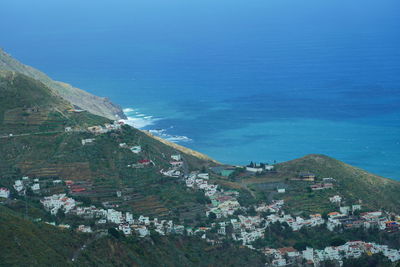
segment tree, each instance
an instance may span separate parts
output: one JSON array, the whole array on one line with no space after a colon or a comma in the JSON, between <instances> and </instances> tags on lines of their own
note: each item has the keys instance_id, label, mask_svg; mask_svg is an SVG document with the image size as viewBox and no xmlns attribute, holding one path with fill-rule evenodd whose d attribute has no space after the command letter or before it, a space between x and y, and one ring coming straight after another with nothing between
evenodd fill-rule
<instances>
[{"instance_id":1,"label":"tree","mask_svg":"<svg viewBox=\"0 0 400 267\"><path fill-rule=\"evenodd\" d=\"M333 238L330 243L331 246L340 246L346 243L347 242L343 239L339 237L335 237L337 238Z\"/></svg>"},{"instance_id":2,"label":"tree","mask_svg":"<svg viewBox=\"0 0 400 267\"><path fill-rule=\"evenodd\" d=\"M59 209L56 216L58 219L63 220L65 217L65 212L61 209Z\"/></svg>"},{"instance_id":3,"label":"tree","mask_svg":"<svg viewBox=\"0 0 400 267\"><path fill-rule=\"evenodd\" d=\"M119 236L121 236L119 231L114 228L109 228L108 231L109 234L114 237L118 239L121 237Z\"/></svg>"},{"instance_id":4,"label":"tree","mask_svg":"<svg viewBox=\"0 0 400 267\"><path fill-rule=\"evenodd\" d=\"M306 249L306 247L311 247L311 244L307 242L303 241L298 241L300 242L296 242L293 247L297 250L300 251L302 251Z\"/></svg>"},{"instance_id":5,"label":"tree","mask_svg":"<svg viewBox=\"0 0 400 267\"><path fill-rule=\"evenodd\" d=\"M205 166L202 166L201 171L202 173L206 173L207 171Z\"/></svg>"},{"instance_id":6,"label":"tree","mask_svg":"<svg viewBox=\"0 0 400 267\"><path fill-rule=\"evenodd\" d=\"M26 195L29 196L34 196L33 190L29 187L27 187L26 190Z\"/></svg>"},{"instance_id":7,"label":"tree","mask_svg":"<svg viewBox=\"0 0 400 267\"><path fill-rule=\"evenodd\" d=\"M217 218L216 214L214 212L210 212L208 216L209 220L212 221L216 220Z\"/></svg>"},{"instance_id":8,"label":"tree","mask_svg":"<svg viewBox=\"0 0 400 267\"><path fill-rule=\"evenodd\" d=\"M255 210L254 206L252 206L248 209L247 214L251 216L255 216L257 214Z\"/></svg>"}]
</instances>

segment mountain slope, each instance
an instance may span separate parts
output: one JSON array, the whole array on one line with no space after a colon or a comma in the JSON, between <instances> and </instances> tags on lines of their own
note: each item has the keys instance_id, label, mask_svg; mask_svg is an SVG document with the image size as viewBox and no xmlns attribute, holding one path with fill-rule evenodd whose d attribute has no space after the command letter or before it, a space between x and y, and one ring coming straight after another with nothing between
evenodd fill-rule
<instances>
[{"instance_id":1,"label":"mountain slope","mask_svg":"<svg viewBox=\"0 0 400 267\"><path fill-rule=\"evenodd\" d=\"M182 155L188 170L198 169L216 164L213 160L189 150L182 151L129 126L124 126L120 129L102 134L96 134L87 130L88 126L104 125L111 122L107 119L85 112L68 112L72 105L60 97L42 83L19 73L0 70L0 95L5 96L0 99L0 158L0 174L8 179L3 179L4 186L11 187L12 180L22 175L48 178L55 177L74 180L87 186L85 196L101 206L104 201L114 200L121 203L126 210L132 210L139 215L164 216L185 213L181 220L193 218L199 213L203 213L205 198L201 192L195 193L187 191L185 186L174 179L163 177L159 171L170 167L171 156L178 153ZM125 143L127 147L137 145L142 146L142 152L138 154L133 153L127 148L119 147ZM137 164L141 160L151 160L153 164L140 168L127 167ZM115 192L123 190L131 200L122 203L122 199L116 197ZM94 144L82 145L83 139L94 139ZM65 127L71 127L73 131L65 132Z\"/></svg>"},{"instance_id":2,"label":"mountain slope","mask_svg":"<svg viewBox=\"0 0 400 267\"><path fill-rule=\"evenodd\" d=\"M62 231L52 226L41 223L34 223L28 220L23 219L20 215L7 208L0 206L0 263L1 266L66 266L69 259L75 250L83 243L87 236L80 235L67 231Z\"/></svg>"},{"instance_id":3,"label":"mountain slope","mask_svg":"<svg viewBox=\"0 0 400 267\"><path fill-rule=\"evenodd\" d=\"M4 71L0 70L0 134L17 134L39 132L54 131L63 132L66 126L81 127L86 127L93 123L102 123L109 122L108 119L85 112L77 113L67 112L74 106L60 96L41 82L19 73L10 71Z\"/></svg>"},{"instance_id":4,"label":"mountain slope","mask_svg":"<svg viewBox=\"0 0 400 267\"><path fill-rule=\"evenodd\" d=\"M161 237L156 235L145 239L120 237L119 239L105 235L95 235L81 234L68 230L62 230L56 227L40 222L35 223L25 219L17 213L0 205L0 266L7 266L242 266L247 263L253 266L263 266L263 257L260 253L230 245L211 245L198 238L174 237ZM77 260L71 261L75 255Z\"/></svg>"},{"instance_id":5,"label":"mountain slope","mask_svg":"<svg viewBox=\"0 0 400 267\"><path fill-rule=\"evenodd\" d=\"M102 116L112 120L117 119L126 118L120 107L112 103L106 98L99 97L65 83L52 80L52 79L42 72L29 66L23 64L12 57L0 48L0 70L5 70L18 72L42 82L69 102L96 115Z\"/></svg>"}]
</instances>

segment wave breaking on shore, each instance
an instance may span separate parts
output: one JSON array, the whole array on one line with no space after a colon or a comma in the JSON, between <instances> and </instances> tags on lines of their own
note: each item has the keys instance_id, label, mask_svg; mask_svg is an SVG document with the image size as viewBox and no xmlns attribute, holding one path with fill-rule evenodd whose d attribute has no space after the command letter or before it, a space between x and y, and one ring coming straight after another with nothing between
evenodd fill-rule
<instances>
[{"instance_id":1,"label":"wave breaking on shore","mask_svg":"<svg viewBox=\"0 0 400 267\"><path fill-rule=\"evenodd\" d=\"M193 140L186 136L169 134L166 129L151 129L150 127L156 125L156 122L162 120L161 118L155 118L152 116L141 113L138 109L128 108L123 109L123 110L128 119L126 120L121 120L125 123L135 128L147 131L153 135L174 143L183 143L192 142ZM169 127L173 129L173 126Z\"/></svg>"}]
</instances>

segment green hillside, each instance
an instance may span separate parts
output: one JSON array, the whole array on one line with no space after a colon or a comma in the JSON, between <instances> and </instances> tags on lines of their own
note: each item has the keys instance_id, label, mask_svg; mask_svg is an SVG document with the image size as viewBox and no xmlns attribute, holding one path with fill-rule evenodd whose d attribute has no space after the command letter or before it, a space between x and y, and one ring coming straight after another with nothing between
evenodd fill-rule
<instances>
[{"instance_id":1,"label":"green hillside","mask_svg":"<svg viewBox=\"0 0 400 267\"><path fill-rule=\"evenodd\" d=\"M254 195L254 201L267 201L273 199L284 199L287 211L299 214L303 212L306 214L327 212L337 209L337 205L330 203L329 198L335 195L340 195L343 199L342 205L348 205L361 204L365 210L384 210L400 213L400 200L399 196L400 188L400 182L374 175L365 171L324 155L311 154L301 158L281 163L275 165L275 171L255 176L243 175L223 180L219 179L219 183L233 187L240 188L246 192L250 192L249 196ZM334 178L328 182L333 184L333 188L329 189L313 191L310 189L312 185L324 183L323 178ZM316 176L315 181L302 181L298 179L301 173L310 173ZM286 188L286 193L282 194L277 193L277 187Z\"/></svg>"},{"instance_id":2,"label":"green hillside","mask_svg":"<svg viewBox=\"0 0 400 267\"><path fill-rule=\"evenodd\" d=\"M118 239L106 235L102 236L85 234L79 234L69 230L62 230L56 227L39 222L35 223L25 219L18 214L7 208L0 206L0 266L243 266L243 264L251 264L251 266L263 266L263 258L259 253L227 244L211 246L198 238L176 237L167 238L155 235L145 239L140 239L134 236L128 238L122 237ZM71 261L75 256L77 260Z\"/></svg>"},{"instance_id":3,"label":"green hillside","mask_svg":"<svg viewBox=\"0 0 400 267\"><path fill-rule=\"evenodd\" d=\"M181 153L184 157L188 169L200 169L216 163L205 156L160 141L143 132L128 126L123 126L120 130L98 135L87 131L88 126L102 125L110 120L86 112L76 113L68 111L72 105L54 93L45 85L22 74L2 71L0 75L0 92L2 96L0 108L0 150L2 157L0 164L1 175L6 178L0 183L10 186L13 179L25 174L32 177L71 179L77 182L86 184L88 190L84 196L98 204L107 201L118 203L126 210L130 210L136 214L144 214L158 216L185 214L181 219L193 219L198 213L203 214L205 199L201 193L195 194L187 191L185 187L174 179L164 177L158 172L170 166L171 155ZM119 147L122 142L128 145L141 145L143 152L135 155L128 149ZM155 164L144 168L132 168L126 167L145 159L151 160ZM131 201L123 201L115 196L115 191L124 191ZM81 140L95 138L94 144L82 145ZM65 132L66 127L74 128L73 132Z\"/></svg>"},{"instance_id":4,"label":"green hillside","mask_svg":"<svg viewBox=\"0 0 400 267\"><path fill-rule=\"evenodd\" d=\"M28 220L23 219L20 215L7 208L0 206L0 266L65 266L69 259L73 254L88 237L83 235L78 235L73 232L60 230L52 226L41 223L34 223Z\"/></svg>"}]
</instances>

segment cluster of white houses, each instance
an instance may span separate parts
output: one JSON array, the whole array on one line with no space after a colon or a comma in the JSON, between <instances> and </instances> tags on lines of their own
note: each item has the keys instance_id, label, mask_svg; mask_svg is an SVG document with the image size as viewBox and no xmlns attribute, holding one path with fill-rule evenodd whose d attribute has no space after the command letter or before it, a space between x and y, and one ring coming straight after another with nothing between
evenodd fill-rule
<instances>
[{"instance_id":1,"label":"cluster of white houses","mask_svg":"<svg viewBox=\"0 0 400 267\"><path fill-rule=\"evenodd\" d=\"M377 211L361 213L359 216L355 216L348 213L348 207L342 207L341 210L343 212L332 212L328 214L327 228L331 231L333 231L338 227L344 227L345 229L358 228L365 228L367 229L372 228L376 228L380 230L385 230L389 232L398 231L400 228L400 222L393 220L381 211Z\"/></svg>"},{"instance_id":2,"label":"cluster of white houses","mask_svg":"<svg viewBox=\"0 0 400 267\"><path fill-rule=\"evenodd\" d=\"M158 220L157 218L151 219L142 215L138 219L134 219L133 214L129 212L123 212L112 209L104 209L93 206L86 207L77 205L78 203L72 198L67 197L66 194L55 194L55 195L44 197L41 202L45 209L55 216L60 210L69 215L74 215L88 219L95 219L97 225L112 224L117 225L118 229L122 231L126 235L131 235L133 230L138 233L141 238L150 234L150 229L153 229L161 235L172 234L184 234L186 228L182 225L174 224L172 220ZM83 232L92 232L91 226L80 225L77 230Z\"/></svg>"},{"instance_id":3,"label":"cluster of white houses","mask_svg":"<svg viewBox=\"0 0 400 267\"><path fill-rule=\"evenodd\" d=\"M110 223L118 225L118 229L126 235L131 235L134 230L140 237L144 237L150 234L151 229L157 232L161 235L176 234L186 234L191 235L201 232L202 238L206 239L206 232L210 231L217 223L213 223L210 227L199 227L194 229L175 224L170 220L158 220L157 218L151 219L142 215L135 220L130 212L123 212L112 209L100 209L93 206L87 207L76 206L76 202L72 198L68 198L64 193L43 198L41 202L48 211L55 215L61 208L65 213L69 213L88 218L97 218L97 224L103 224ZM292 248L283 248L279 249L265 248L259 250L268 256L269 261L267 264L274 266L285 266L302 260L306 260L311 264L318 266L320 262L328 260L336 260L342 263L343 259L350 258L357 258L365 253L372 254L380 252L394 262L400 260L400 251L388 248L388 246L358 241L352 241L340 246L335 247L331 246L321 250L310 248L300 252ZM263 236L270 223L278 222L287 223L295 232L305 226L311 227L323 224L324 221L319 214L311 215L309 219L305 219L298 217L294 218L290 215L285 215L282 211L283 201L279 200L270 205L262 204L255 207L255 210L259 212L267 211L281 213L268 215L264 219L260 216L248 216L238 215L237 219L232 219L218 223L218 233L222 237L227 235L226 228L230 223L233 229L232 238L241 242L248 247L254 249L250 244ZM362 215L365 219L373 220L381 215L377 212L370 212ZM88 233L92 232L90 226L80 225L77 230ZM207 239L208 242L214 243L219 241ZM62 225L63 229L69 225Z\"/></svg>"},{"instance_id":4,"label":"cluster of white houses","mask_svg":"<svg viewBox=\"0 0 400 267\"><path fill-rule=\"evenodd\" d=\"M222 189L218 188L218 185L209 183L209 174L207 173L191 172L184 180L187 187L205 191L204 192L205 196L211 200L211 204L207 205L206 215L209 216L210 213L214 213L217 218L226 217L233 215L235 211L241 208L241 207L237 199L239 192L231 190L226 191Z\"/></svg>"},{"instance_id":5,"label":"cluster of white houses","mask_svg":"<svg viewBox=\"0 0 400 267\"><path fill-rule=\"evenodd\" d=\"M285 215L282 211L280 215L276 214L271 214L265 217L261 217L260 215L252 216L248 216L238 215L238 219L231 219L230 221L224 222L224 226L220 225L220 229L231 223L233 231L232 236L233 240L241 241L243 245L253 248L251 243L264 236L265 231L267 230L270 224L278 222L283 223L287 223L291 227L293 231L297 231L303 227L312 227L322 225L324 221L319 214L313 215L308 219L304 219L300 217L293 218L291 215ZM222 230L219 234L225 235L225 229ZM274 212L279 210L277 207Z\"/></svg>"},{"instance_id":6,"label":"cluster of white houses","mask_svg":"<svg viewBox=\"0 0 400 267\"><path fill-rule=\"evenodd\" d=\"M191 235L199 233L201 237L212 243L220 242L221 239L228 238L239 241L245 246L254 249L252 243L258 239L263 238L271 224L278 222L287 224L293 231L297 231L304 227L315 227L325 224L328 229L333 231L338 227L350 228L357 227L363 227L368 228L375 227L382 230L399 230L400 217L396 216L398 221L391 221L387 215L380 211L362 213L356 216L355 211L361 210L361 205L341 206L342 197L338 195L333 196L328 199L333 203L339 204L339 211L328 213L328 219L324 220L320 214L312 214L309 218L295 217L285 213L282 209L284 205L284 200L275 200L268 204L264 203L253 206L257 215L253 216L238 215L232 218L237 210L246 211L249 207L241 207L238 201L239 192L232 190L225 190L210 182L208 173L192 172L188 175L181 174L183 163L181 155L172 155L171 168L162 174L173 177L175 171L178 177L183 177L183 181L187 187L203 191L205 196L209 198L211 203L206 205L206 217L213 213L219 221L208 226L193 228L177 224L170 220L160 220L156 218L151 219L142 215L135 219L131 212L124 212L109 208L98 208L94 206L85 207L65 194L57 194L42 198L41 202L45 209L55 216L60 210L67 214L75 215L87 219L94 219L97 226L112 224L126 235L131 235L134 231L141 237L149 236L151 229L161 235L176 234L184 234ZM291 248L284 248L278 249L266 248L260 249L269 259L268 265L285 266L294 263L299 260L305 260L316 265L325 260L336 260L340 262L344 259L352 257L356 258L365 253L376 253L381 252L392 261L400 260L400 252L381 245L359 241L353 241L337 247L328 247L322 250L316 250L309 248L301 252ZM27 176L16 181L13 186L15 191L22 193L28 187L36 190L40 188L38 179L31 180ZM207 233L217 227L217 240L209 240ZM83 232L89 233L93 231L90 226L80 225L77 230ZM9 197L10 191L6 188L0 188L0 197ZM139 164L151 164L151 161L141 160ZM228 226L233 230L228 234L227 228ZM59 225L59 227L68 228L68 225ZM63 181L54 180L55 184Z\"/></svg>"},{"instance_id":7,"label":"cluster of white houses","mask_svg":"<svg viewBox=\"0 0 400 267\"><path fill-rule=\"evenodd\" d=\"M60 210L66 213L70 212L70 211L76 207L76 201L72 198L67 197L66 194L56 194L51 196L45 197L40 201L46 210L50 212L53 215L57 215L57 214Z\"/></svg>"},{"instance_id":8,"label":"cluster of white houses","mask_svg":"<svg viewBox=\"0 0 400 267\"><path fill-rule=\"evenodd\" d=\"M29 177L25 176L21 179L15 180L14 183L13 187L18 194L23 195L26 193L26 189L30 188L34 193L36 193L40 192L40 182L38 178L30 179Z\"/></svg>"},{"instance_id":9,"label":"cluster of white houses","mask_svg":"<svg viewBox=\"0 0 400 267\"><path fill-rule=\"evenodd\" d=\"M360 241L350 241L340 246L331 246L324 248L326 249L319 250L307 247L304 251L298 251L292 247L280 248L281 249L263 248L261 251L266 255L269 260L267 264L269 266L285 266L303 262L305 260L309 265L319 266L321 262L329 260L339 262L339 266L343 265L343 259L358 258L365 254L370 255L378 253L381 253L393 262L400 260L400 250L390 249L387 245L382 245Z\"/></svg>"},{"instance_id":10,"label":"cluster of white houses","mask_svg":"<svg viewBox=\"0 0 400 267\"><path fill-rule=\"evenodd\" d=\"M342 196L336 195L329 198L330 202L334 203L339 204L339 208L339 212L332 212L328 213L328 220L326 224L328 229L333 232L337 227L344 227L345 229L358 228L362 227L367 229L371 228L375 228L388 231L388 232L397 231L400 229L400 217L394 214L390 215L384 212L380 211L365 212L358 215L354 215L356 211L361 211L361 205L357 204L349 206L340 206L342 200ZM391 220L390 216L395 218L395 220Z\"/></svg>"},{"instance_id":11,"label":"cluster of white houses","mask_svg":"<svg viewBox=\"0 0 400 267\"><path fill-rule=\"evenodd\" d=\"M173 177L177 178L182 176L183 174L181 170L181 169L184 165L184 163L180 154L174 154L176 155L171 155L170 167L166 170L163 169L159 172L165 176L169 177Z\"/></svg>"}]
</instances>

